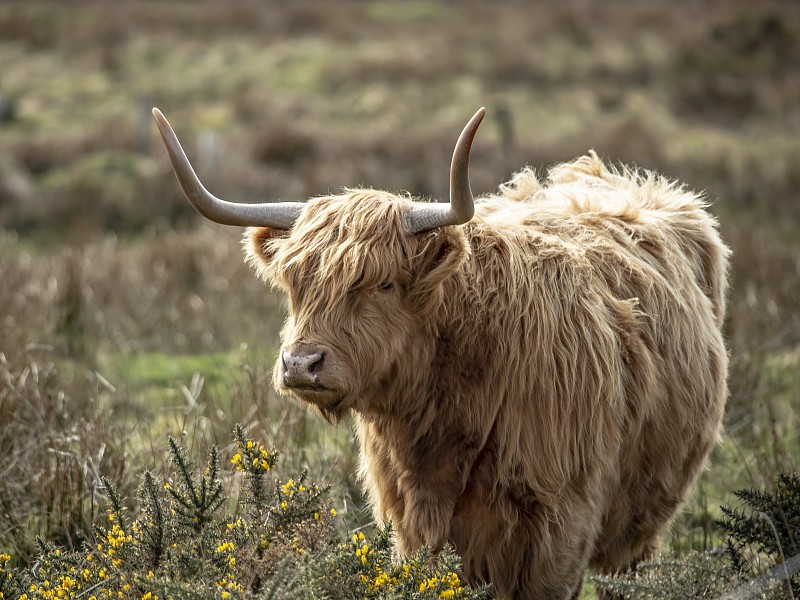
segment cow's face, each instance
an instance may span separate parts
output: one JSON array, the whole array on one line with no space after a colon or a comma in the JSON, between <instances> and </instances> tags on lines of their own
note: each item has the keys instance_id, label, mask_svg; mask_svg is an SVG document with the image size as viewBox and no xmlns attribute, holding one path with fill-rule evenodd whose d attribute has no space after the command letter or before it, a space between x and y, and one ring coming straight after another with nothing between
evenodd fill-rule
<instances>
[{"instance_id":1,"label":"cow's face","mask_svg":"<svg viewBox=\"0 0 800 600\"><path fill-rule=\"evenodd\" d=\"M451 163L449 203L422 203L372 190L353 191L340 196L319 198L303 203L236 204L219 199L206 190L194 172L172 128L158 109L152 110L180 185L190 203L206 218L222 224L251 226L246 236L248 257L263 277L287 293L290 315L282 332L282 345L274 372L276 387L313 404L327 419L337 419L349 409L382 410L391 383L402 385L402 378L426 368L421 348L434 338L441 314L444 282L457 274L468 252L464 234L458 227L473 218L474 204L469 182L469 158L473 139L486 110L480 108L467 124L457 140Z\"/></svg>"},{"instance_id":2,"label":"cow's face","mask_svg":"<svg viewBox=\"0 0 800 600\"><path fill-rule=\"evenodd\" d=\"M464 234L456 227L445 227L419 234L407 233L402 224L403 213L413 205L412 200L370 190L310 200L289 231L260 227L248 229L245 239L247 256L266 280L287 293L289 315L281 334L281 346L274 370L275 387L315 406L329 421L339 419L348 409L381 410L386 388L402 371L411 368L424 336L433 336L443 300L442 286L449 277L456 276L468 252Z\"/></svg>"}]
</instances>

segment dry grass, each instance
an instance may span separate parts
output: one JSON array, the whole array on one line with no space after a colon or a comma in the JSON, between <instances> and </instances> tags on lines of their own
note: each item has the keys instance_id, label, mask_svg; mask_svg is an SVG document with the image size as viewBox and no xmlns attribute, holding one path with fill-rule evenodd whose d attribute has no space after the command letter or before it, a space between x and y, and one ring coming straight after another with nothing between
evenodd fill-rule
<instances>
[{"instance_id":1,"label":"dry grass","mask_svg":"<svg viewBox=\"0 0 800 600\"><path fill-rule=\"evenodd\" d=\"M13 365L0 353L0 430L4 431L0 443L0 450L6 458L0 471L3 481L0 497L1 523L0 543L21 558L29 558L34 549L34 536L38 535L69 547L76 547L86 540L97 512L96 497L101 474L123 481L127 476L125 451L118 437L119 429L105 418L100 403L102 377L90 377L74 386L65 385L46 348L28 346L25 358Z\"/></svg>"},{"instance_id":2,"label":"dry grass","mask_svg":"<svg viewBox=\"0 0 800 600\"><path fill-rule=\"evenodd\" d=\"M698 548L716 543L710 517L735 487L765 484L800 460L800 362L800 105L800 5L785 2L631 3L621 2L459 3L458 8L441 0L309 2L238 2L235 9L213 0L188 3L12 0L0 3L0 93L16 100L18 119L0 126L0 450L7 457L0 492L0 546L15 546L25 557L35 532L72 544L90 532L98 472L120 480L123 490L133 490L141 466L163 468L164 433L186 433L199 447L227 438L234 421L248 424L335 485L339 503L359 503L349 431L325 429L271 391L270 368L282 316L280 301L242 265L237 232L200 223L182 199L151 124L148 109L155 103L169 116L211 190L232 199L299 199L361 184L437 197L447 194L447 165L455 136L476 106L487 105L489 114L473 153L473 190L486 193L526 163L541 168L594 148L610 161L634 162L706 190L734 252L730 312L726 328L732 364L727 438L687 510L677 521L673 544ZM350 524L366 520L357 510L347 517Z\"/></svg>"}]
</instances>

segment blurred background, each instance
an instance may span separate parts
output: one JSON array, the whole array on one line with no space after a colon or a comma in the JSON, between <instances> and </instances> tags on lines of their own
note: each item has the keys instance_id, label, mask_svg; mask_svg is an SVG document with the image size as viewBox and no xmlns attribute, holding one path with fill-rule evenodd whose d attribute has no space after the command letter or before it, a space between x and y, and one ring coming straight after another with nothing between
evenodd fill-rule
<instances>
[{"instance_id":1,"label":"blurred background","mask_svg":"<svg viewBox=\"0 0 800 600\"><path fill-rule=\"evenodd\" d=\"M284 314L280 300L241 262L240 230L207 223L194 213L178 189L149 111L157 105L170 120L209 190L233 201L295 200L361 185L439 198L447 196L449 157L461 127L480 105L489 111L472 153L472 191L488 194L526 164L541 170L594 149L607 161L656 170L706 194L734 253L727 336L732 357L725 440L667 541L677 550L718 544L712 520L735 488L769 484L777 471L796 469L800 445L800 3L781 1L524 1L368 0L305 1L3 0L0 4L0 457L0 547L30 557L37 533L71 547L81 543L98 513L98 476L107 475L130 497L144 469L165 470L166 434L182 436L193 450L227 443L237 421L283 450L288 461L330 484L345 529L370 522L355 477L355 450L349 425L331 428L271 390L271 371Z\"/></svg>"}]
</instances>

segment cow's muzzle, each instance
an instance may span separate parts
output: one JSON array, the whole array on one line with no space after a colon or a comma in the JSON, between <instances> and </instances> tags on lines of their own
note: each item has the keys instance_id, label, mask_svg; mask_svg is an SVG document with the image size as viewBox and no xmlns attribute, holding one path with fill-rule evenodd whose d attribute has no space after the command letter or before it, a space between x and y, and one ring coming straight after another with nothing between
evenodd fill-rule
<instances>
[{"instance_id":1,"label":"cow's muzzle","mask_svg":"<svg viewBox=\"0 0 800 600\"><path fill-rule=\"evenodd\" d=\"M301 388L326 389L321 379L325 366L327 350L321 346L302 343L296 343L286 347L281 350L278 374L281 382L286 388L293 389Z\"/></svg>"}]
</instances>

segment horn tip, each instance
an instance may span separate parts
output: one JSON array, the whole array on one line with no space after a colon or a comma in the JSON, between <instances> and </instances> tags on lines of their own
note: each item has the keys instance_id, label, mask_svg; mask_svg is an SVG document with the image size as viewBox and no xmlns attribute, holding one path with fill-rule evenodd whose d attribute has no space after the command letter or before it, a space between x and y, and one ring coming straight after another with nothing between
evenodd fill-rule
<instances>
[{"instance_id":1,"label":"horn tip","mask_svg":"<svg viewBox=\"0 0 800 600\"><path fill-rule=\"evenodd\" d=\"M153 107L152 114L156 122L159 127L159 129L163 129L168 123L167 119L163 114L157 107Z\"/></svg>"},{"instance_id":2,"label":"horn tip","mask_svg":"<svg viewBox=\"0 0 800 600\"><path fill-rule=\"evenodd\" d=\"M171 133L173 137L172 129L168 121L161 111L157 107L153 107L152 114L156 122L158 129L165 141L166 142Z\"/></svg>"},{"instance_id":3,"label":"horn tip","mask_svg":"<svg viewBox=\"0 0 800 600\"><path fill-rule=\"evenodd\" d=\"M476 112L471 118L466 126L465 131L467 130L476 131L478 127L483 120L486 113L485 107L480 107Z\"/></svg>"}]
</instances>

